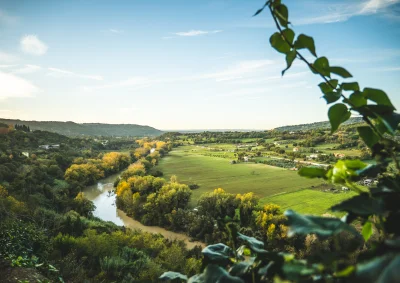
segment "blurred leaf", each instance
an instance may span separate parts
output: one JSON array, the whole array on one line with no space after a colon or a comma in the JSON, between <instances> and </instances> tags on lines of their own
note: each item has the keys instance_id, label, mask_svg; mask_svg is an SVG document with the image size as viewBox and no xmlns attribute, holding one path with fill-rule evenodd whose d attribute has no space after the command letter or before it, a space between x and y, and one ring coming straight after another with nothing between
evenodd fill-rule
<instances>
[{"instance_id":1,"label":"blurred leaf","mask_svg":"<svg viewBox=\"0 0 400 283\"><path fill-rule=\"evenodd\" d=\"M323 93L325 94L329 92L331 92L336 88L338 84L338 80L334 79L333 79L329 81L329 85L327 82L323 82L318 85Z\"/></svg>"},{"instance_id":2,"label":"blurred leaf","mask_svg":"<svg viewBox=\"0 0 400 283\"><path fill-rule=\"evenodd\" d=\"M227 282L236 283L245 283L242 279L238 277L232 276L224 269L218 266L213 264L208 264L204 271L204 281L205 283L218 282L222 283L224 282L229 283Z\"/></svg>"},{"instance_id":3,"label":"blurred leaf","mask_svg":"<svg viewBox=\"0 0 400 283\"><path fill-rule=\"evenodd\" d=\"M375 134L375 132L368 126L364 126L360 127L357 127L357 131L360 136L367 146L370 148L378 142L379 142L379 136Z\"/></svg>"},{"instance_id":4,"label":"blurred leaf","mask_svg":"<svg viewBox=\"0 0 400 283\"><path fill-rule=\"evenodd\" d=\"M360 107L367 104L367 100L360 91L356 91L350 95L349 99L351 103L354 107Z\"/></svg>"},{"instance_id":5,"label":"blurred leaf","mask_svg":"<svg viewBox=\"0 0 400 283\"><path fill-rule=\"evenodd\" d=\"M302 49L306 48L307 49L316 57L317 57L316 53L315 46L313 38L303 34L300 34L297 38L296 42L294 44L295 48L298 49Z\"/></svg>"},{"instance_id":6,"label":"blurred leaf","mask_svg":"<svg viewBox=\"0 0 400 283\"><path fill-rule=\"evenodd\" d=\"M301 282L303 280L310 279L311 276L320 274L320 270L317 265L310 265L300 261L294 261L289 263L285 263L283 266L283 275L284 273L286 279L297 282Z\"/></svg>"},{"instance_id":7,"label":"blurred leaf","mask_svg":"<svg viewBox=\"0 0 400 283\"><path fill-rule=\"evenodd\" d=\"M293 30L289 28L286 28L286 29L282 31L282 33L286 39L290 44L292 44L295 36L295 34Z\"/></svg>"},{"instance_id":8,"label":"blurred leaf","mask_svg":"<svg viewBox=\"0 0 400 283\"><path fill-rule=\"evenodd\" d=\"M368 221L363 225L362 231L361 233L365 241L366 243L372 235L373 234L372 223Z\"/></svg>"},{"instance_id":9,"label":"blurred leaf","mask_svg":"<svg viewBox=\"0 0 400 283\"><path fill-rule=\"evenodd\" d=\"M171 280L180 279L184 281L186 281L188 280L187 276L177 272L167 271L169 272L165 272L158 278L162 281L166 281Z\"/></svg>"},{"instance_id":10,"label":"blurred leaf","mask_svg":"<svg viewBox=\"0 0 400 283\"><path fill-rule=\"evenodd\" d=\"M375 102L379 105L390 106L394 111L395 109L387 95L384 91L377 89L368 88L364 88L363 93L366 98Z\"/></svg>"},{"instance_id":11,"label":"blurred leaf","mask_svg":"<svg viewBox=\"0 0 400 283\"><path fill-rule=\"evenodd\" d=\"M358 195L344 201L338 204L331 207L330 209L333 211L344 211L358 216L367 217L374 214L378 215L382 215L384 212L382 201L369 197L369 195L365 193Z\"/></svg>"},{"instance_id":12,"label":"blurred leaf","mask_svg":"<svg viewBox=\"0 0 400 283\"><path fill-rule=\"evenodd\" d=\"M327 173L325 169L313 167L302 167L298 172L299 175L303 177L312 178L322 178L326 179L326 173Z\"/></svg>"},{"instance_id":13,"label":"blurred leaf","mask_svg":"<svg viewBox=\"0 0 400 283\"><path fill-rule=\"evenodd\" d=\"M329 70L330 72L340 76L344 78L351 78L352 76L347 70L341 67L339 67L333 66L335 67L330 67Z\"/></svg>"},{"instance_id":14,"label":"blurred leaf","mask_svg":"<svg viewBox=\"0 0 400 283\"><path fill-rule=\"evenodd\" d=\"M287 53L290 51L290 47L288 43L287 43L279 32L275 32L270 38L270 42L271 46L279 52L282 53L286 54Z\"/></svg>"},{"instance_id":15,"label":"blurred leaf","mask_svg":"<svg viewBox=\"0 0 400 283\"><path fill-rule=\"evenodd\" d=\"M280 25L286 28L287 27L289 22L288 21L288 8L284 5L282 4L275 7L274 12L277 17L278 21L279 21Z\"/></svg>"},{"instance_id":16,"label":"blurred leaf","mask_svg":"<svg viewBox=\"0 0 400 283\"><path fill-rule=\"evenodd\" d=\"M328 92L324 94L323 98L326 100L327 104L329 104L335 102L340 99L341 95L339 92L335 92L331 91L332 92Z\"/></svg>"},{"instance_id":17,"label":"blurred leaf","mask_svg":"<svg viewBox=\"0 0 400 283\"><path fill-rule=\"evenodd\" d=\"M331 126L331 131L332 133L336 131L339 128L340 124L346 121L350 118L351 114L346 105L342 104L341 102L330 107L329 112L328 110L328 115Z\"/></svg>"},{"instance_id":18,"label":"blurred leaf","mask_svg":"<svg viewBox=\"0 0 400 283\"><path fill-rule=\"evenodd\" d=\"M229 247L224 244L220 243L216 244L205 247L202 251L203 256L212 262L225 263L230 261L230 258L234 257L235 255L234 251Z\"/></svg>"},{"instance_id":19,"label":"blurred leaf","mask_svg":"<svg viewBox=\"0 0 400 283\"><path fill-rule=\"evenodd\" d=\"M286 60L287 66L282 72L282 77L285 73L291 66L296 57L296 50L294 49L290 51L286 54Z\"/></svg>"},{"instance_id":20,"label":"blurred leaf","mask_svg":"<svg viewBox=\"0 0 400 283\"><path fill-rule=\"evenodd\" d=\"M342 89L347 91L351 90L355 91L359 91L360 90L359 85L357 82L351 82L349 83L342 83L341 86Z\"/></svg>"},{"instance_id":21,"label":"blurred leaf","mask_svg":"<svg viewBox=\"0 0 400 283\"><path fill-rule=\"evenodd\" d=\"M339 219L335 218L328 218L315 216L301 215L291 210L285 211L285 215L288 219L289 232L289 236L296 234L302 235L315 234L323 238L338 234L343 231L347 231L355 235L359 235L355 228L343 222Z\"/></svg>"},{"instance_id":22,"label":"blurred leaf","mask_svg":"<svg viewBox=\"0 0 400 283\"><path fill-rule=\"evenodd\" d=\"M400 255L392 254L387 254L381 257L377 257L368 262L357 265L354 281L353 282L373 283L377 282L382 283L388 283L397 282L400 277Z\"/></svg>"},{"instance_id":23,"label":"blurred leaf","mask_svg":"<svg viewBox=\"0 0 400 283\"><path fill-rule=\"evenodd\" d=\"M321 57L317 59L316 59L314 63L313 64L314 70L312 69L311 69L315 74L315 70L319 73L324 76L329 77L330 77L330 71L329 62L327 58L325 57Z\"/></svg>"},{"instance_id":24,"label":"blurred leaf","mask_svg":"<svg viewBox=\"0 0 400 283\"><path fill-rule=\"evenodd\" d=\"M250 258L246 261L239 262L232 266L230 270L229 271L230 274L234 276L240 276L246 273L251 268L254 263L255 259L255 257L251 258Z\"/></svg>"},{"instance_id":25,"label":"blurred leaf","mask_svg":"<svg viewBox=\"0 0 400 283\"><path fill-rule=\"evenodd\" d=\"M264 243L261 241L253 237L249 237L240 233L238 233L238 239L245 241L250 249L255 252L257 253L266 252L264 249Z\"/></svg>"}]
</instances>

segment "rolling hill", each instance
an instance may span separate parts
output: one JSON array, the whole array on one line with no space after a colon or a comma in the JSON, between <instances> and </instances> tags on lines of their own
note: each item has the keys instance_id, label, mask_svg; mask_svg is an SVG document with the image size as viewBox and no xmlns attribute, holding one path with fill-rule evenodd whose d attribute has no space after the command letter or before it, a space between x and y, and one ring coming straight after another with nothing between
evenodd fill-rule
<instances>
[{"instance_id":1,"label":"rolling hill","mask_svg":"<svg viewBox=\"0 0 400 283\"><path fill-rule=\"evenodd\" d=\"M328 121L325 121L321 122L316 122L307 124L291 125L279 127L278 127L273 130L282 131L303 131L315 129L323 129L330 128L330 122ZM363 121L361 117L353 117L348 120L341 125L348 125L358 123L362 123Z\"/></svg>"},{"instance_id":2,"label":"rolling hill","mask_svg":"<svg viewBox=\"0 0 400 283\"><path fill-rule=\"evenodd\" d=\"M134 124L113 124L91 123L77 123L69 121L65 122L55 121L27 121L16 119L0 119L0 123L16 125L14 124L22 124L30 127L31 130L37 130L53 132L68 136L83 136L81 135L90 136L133 136L137 137L152 136L157 136L162 134L162 131L149 126L146 126Z\"/></svg>"}]
</instances>

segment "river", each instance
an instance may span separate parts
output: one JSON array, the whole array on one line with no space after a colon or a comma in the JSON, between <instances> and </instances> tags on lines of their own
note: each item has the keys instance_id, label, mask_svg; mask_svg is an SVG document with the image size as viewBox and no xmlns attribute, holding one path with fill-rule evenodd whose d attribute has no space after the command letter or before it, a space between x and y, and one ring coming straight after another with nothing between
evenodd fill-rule
<instances>
[{"instance_id":1,"label":"river","mask_svg":"<svg viewBox=\"0 0 400 283\"><path fill-rule=\"evenodd\" d=\"M84 191L85 196L95 204L96 208L93 215L105 221L110 221L119 226L124 226L133 229L140 229L146 232L162 234L165 238L172 240L176 239L184 241L189 249L193 248L197 245L204 247L204 243L196 241L191 241L190 237L184 234L173 232L157 226L146 226L130 217L126 215L126 213L116 207L116 202L115 204L116 196L112 193L113 187L113 183L120 174L115 174L106 178L99 180L97 184L87 187Z\"/></svg>"}]
</instances>

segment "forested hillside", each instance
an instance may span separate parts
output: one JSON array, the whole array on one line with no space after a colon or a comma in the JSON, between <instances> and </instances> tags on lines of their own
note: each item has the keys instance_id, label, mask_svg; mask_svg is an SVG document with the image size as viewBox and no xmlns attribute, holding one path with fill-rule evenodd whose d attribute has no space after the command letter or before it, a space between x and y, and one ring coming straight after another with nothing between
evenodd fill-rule
<instances>
[{"instance_id":1,"label":"forested hillside","mask_svg":"<svg viewBox=\"0 0 400 283\"><path fill-rule=\"evenodd\" d=\"M162 134L162 131L149 126L138 125L134 124L113 124L91 123L81 123L83 124L67 121L69 122L49 121L27 121L15 119L0 119L0 123L7 124L22 124L30 127L31 130L37 130L53 132L68 136L79 136L83 135L90 136L133 136L137 137L156 136Z\"/></svg>"},{"instance_id":2,"label":"forested hillside","mask_svg":"<svg viewBox=\"0 0 400 283\"><path fill-rule=\"evenodd\" d=\"M328 121L324 121L320 122L317 122L305 124L291 125L279 127L275 128L275 130L280 131L301 131L317 129L326 129L330 128L330 122ZM343 125L347 125L359 123L363 122L362 118L360 117L353 117L343 123Z\"/></svg>"}]
</instances>

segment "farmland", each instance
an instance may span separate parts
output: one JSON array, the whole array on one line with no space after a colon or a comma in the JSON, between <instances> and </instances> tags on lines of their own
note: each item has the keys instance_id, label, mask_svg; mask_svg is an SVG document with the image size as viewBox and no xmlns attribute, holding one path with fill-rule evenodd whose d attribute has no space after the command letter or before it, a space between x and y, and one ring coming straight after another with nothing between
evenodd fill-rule
<instances>
[{"instance_id":1,"label":"farmland","mask_svg":"<svg viewBox=\"0 0 400 283\"><path fill-rule=\"evenodd\" d=\"M321 184L321 180L313 180L300 177L296 172L280 168L262 164L248 163L230 164L229 159L209 156L201 155L202 151L193 146L182 146L172 151L169 155L162 159L158 168L168 178L173 175L177 176L179 181L189 184L195 183L201 187L193 191L192 202L194 206L201 194L211 191L216 188L222 188L226 191L232 193L240 193L253 192L262 198L279 194L292 192L307 188Z\"/></svg>"}]
</instances>

